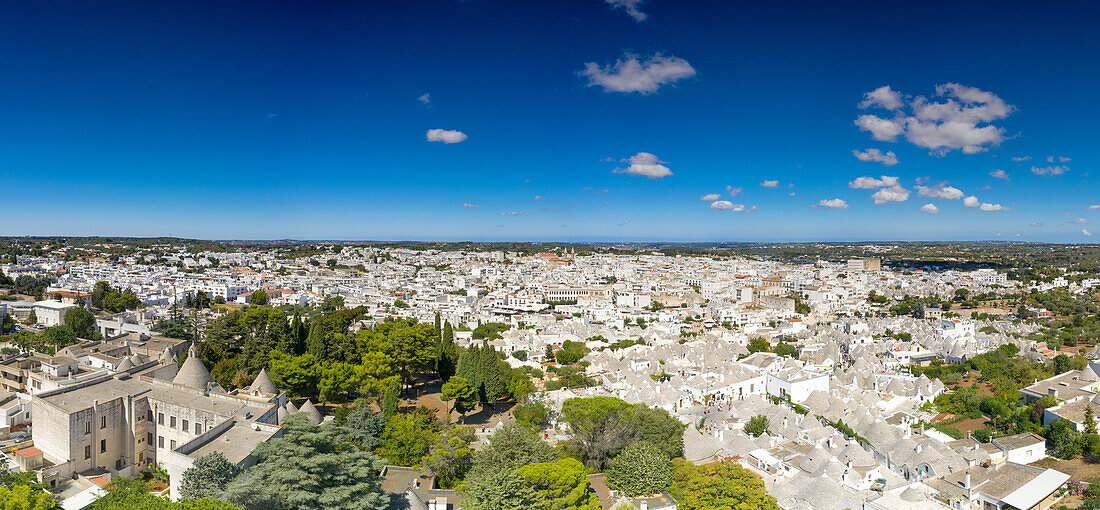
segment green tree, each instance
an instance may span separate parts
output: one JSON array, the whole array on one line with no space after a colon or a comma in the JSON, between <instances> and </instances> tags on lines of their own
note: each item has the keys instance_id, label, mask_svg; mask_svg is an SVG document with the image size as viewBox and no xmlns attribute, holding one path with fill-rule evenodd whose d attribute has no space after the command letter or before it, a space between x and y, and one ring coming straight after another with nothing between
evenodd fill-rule
<instances>
[{"instance_id":1,"label":"green tree","mask_svg":"<svg viewBox=\"0 0 1100 510\"><path fill-rule=\"evenodd\" d=\"M562 343L562 348L555 353L555 359L561 364L572 364L577 362L582 359L589 350L585 346L583 342L575 342L568 340Z\"/></svg>"},{"instance_id":2,"label":"green tree","mask_svg":"<svg viewBox=\"0 0 1100 510\"><path fill-rule=\"evenodd\" d=\"M472 465L474 451L470 444L477 440L473 430L459 427L450 427L439 434L437 439L423 460L424 467L435 476L442 488L451 488L464 477Z\"/></svg>"},{"instance_id":3,"label":"green tree","mask_svg":"<svg viewBox=\"0 0 1100 510\"><path fill-rule=\"evenodd\" d=\"M474 408L475 404L475 394L474 390L466 379L458 376L454 376L441 387L441 399L446 402L455 401L452 406L452 410L456 410L464 415L468 411Z\"/></svg>"},{"instance_id":4,"label":"green tree","mask_svg":"<svg viewBox=\"0 0 1100 510\"><path fill-rule=\"evenodd\" d=\"M677 499L679 510L780 510L775 498L767 494L763 481L750 471L733 462L724 462L695 467L689 462L679 459L674 462L675 468L674 477L670 493Z\"/></svg>"},{"instance_id":5,"label":"green tree","mask_svg":"<svg viewBox=\"0 0 1100 510\"><path fill-rule=\"evenodd\" d=\"M483 404L491 408L494 403L499 400L505 389L505 384L501 376L499 365L501 362L494 348L485 339L480 352L479 369L481 376L478 392Z\"/></svg>"},{"instance_id":6,"label":"green tree","mask_svg":"<svg viewBox=\"0 0 1100 510\"><path fill-rule=\"evenodd\" d=\"M317 395L316 389L321 373L321 366L310 352L301 356L293 356L277 351L272 351L270 359L270 374L275 384L292 395L310 397Z\"/></svg>"},{"instance_id":7,"label":"green tree","mask_svg":"<svg viewBox=\"0 0 1100 510\"><path fill-rule=\"evenodd\" d=\"M350 437L360 445L361 449L371 452L382 445L382 438L387 422L385 415L374 411L369 402L363 399L359 399L345 418L346 428Z\"/></svg>"},{"instance_id":8,"label":"green tree","mask_svg":"<svg viewBox=\"0 0 1100 510\"><path fill-rule=\"evenodd\" d=\"M514 408L513 414L518 424L525 426L533 430L541 430L548 424L549 418L549 408L541 401L536 400L529 403L519 405Z\"/></svg>"},{"instance_id":9,"label":"green tree","mask_svg":"<svg viewBox=\"0 0 1100 510\"><path fill-rule=\"evenodd\" d=\"M355 510L386 510L389 506L389 498L382 492L380 475L382 463L375 455L361 451L349 442L341 428L333 425L317 426L301 415L294 415L287 418L283 425L283 436L260 444L253 452L259 463L240 474L225 490L226 499L246 510L319 510L336 508Z\"/></svg>"},{"instance_id":10,"label":"green tree","mask_svg":"<svg viewBox=\"0 0 1100 510\"><path fill-rule=\"evenodd\" d=\"M191 467L184 472L180 485L180 497L188 499L219 498L227 486L237 474L237 467L229 462L221 452L216 451L205 455L196 460Z\"/></svg>"},{"instance_id":11,"label":"green tree","mask_svg":"<svg viewBox=\"0 0 1100 510\"><path fill-rule=\"evenodd\" d=\"M763 415L757 415L750 418L750 419L744 428L745 432L755 437L757 437L765 433L767 433L770 425L767 417Z\"/></svg>"},{"instance_id":12,"label":"green tree","mask_svg":"<svg viewBox=\"0 0 1100 510\"><path fill-rule=\"evenodd\" d=\"M96 320L95 315L83 308L73 308L65 312L63 323L71 328L77 337L88 339L92 338L95 333Z\"/></svg>"},{"instance_id":13,"label":"green tree","mask_svg":"<svg viewBox=\"0 0 1100 510\"><path fill-rule=\"evenodd\" d=\"M437 339L433 334L430 324L420 324L413 320L402 320L400 321L389 321L378 325L371 329L361 329L355 339L361 352L379 352L388 357L401 377L402 388L410 384L416 375L429 371L433 366Z\"/></svg>"},{"instance_id":14,"label":"green tree","mask_svg":"<svg viewBox=\"0 0 1100 510\"><path fill-rule=\"evenodd\" d=\"M586 467L575 459L567 458L550 463L539 463L529 464L519 469L519 473L535 494L536 504L535 508L546 510L601 510L600 503L588 480Z\"/></svg>"},{"instance_id":15,"label":"green tree","mask_svg":"<svg viewBox=\"0 0 1100 510\"><path fill-rule=\"evenodd\" d=\"M769 342L765 339L760 337L757 337L750 339L747 348L750 353L763 352L767 352L771 349Z\"/></svg>"},{"instance_id":16,"label":"green tree","mask_svg":"<svg viewBox=\"0 0 1100 510\"><path fill-rule=\"evenodd\" d=\"M398 414L389 418L382 437L383 444L379 450L380 454L394 464L404 466L420 466L422 462L438 439L438 425L429 411L412 413Z\"/></svg>"},{"instance_id":17,"label":"green tree","mask_svg":"<svg viewBox=\"0 0 1100 510\"><path fill-rule=\"evenodd\" d=\"M481 383L480 350L476 345L473 345L463 350L456 367L456 376L460 377L468 381L471 388L478 389Z\"/></svg>"},{"instance_id":18,"label":"green tree","mask_svg":"<svg viewBox=\"0 0 1100 510\"><path fill-rule=\"evenodd\" d=\"M437 350L436 369L437 373L443 382L448 381L454 375L457 368L458 358L458 350L457 346L454 342L453 329L449 322L446 322L441 329L439 346Z\"/></svg>"},{"instance_id":19,"label":"green tree","mask_svg":"<svg viewBox=\"0 0 1100 510\"><path fill-rule=\"evenodd\" d=\"M395 378L385 385L385 391L381 407L384 415L387 419L392 419L399 412L400 400L399 394L400 392L400 381Z\"/></svg>"},{"instance_id":20,"label":"green tree","mask_svg":"<svg viewBox=\"0 0 1100 510\"><path fill-rule=\"evenodd\" d=\"M42 489L26 485L17 485L11 488L5 487L0 487L0 509L7 510L54 510L60 508L50 493Z\"/></svg>"},{"instance_id":21,"label":"green tree","mask_svg":"<svg viewBox=\"0 0 1100 510\"><path fill-rule=\"evenodd\" d=\"M463 510L537 509L538 502L523 477L515 470L489 471L472 480L468 480L463 492L466 499L462 505Z\"/></svg>"},{"instance_id":22,"label":"green tree","mask_svg":"<svg viewBox=\"0 0 1100 510\"><path fill-rule=\"evenodd\" d=\"M251 300L251 304L259 306L263 306L268 304L268 297L266 291L262 289L258 289L252 293Z\"/></svg>"},{"instance_id":23,"label":"green tree","mask_svg":"<svg viewBox=\"0 0 1100 510\"><path fill-rule=\"evenodd\" d=\"M621 491L629 496L647 495L665 492L672 480L673 471L669 457L659 449L650 443L643 441L626 446L610 463L607 473L608 483L611 488Z\"/></svg>"}]
</instances>

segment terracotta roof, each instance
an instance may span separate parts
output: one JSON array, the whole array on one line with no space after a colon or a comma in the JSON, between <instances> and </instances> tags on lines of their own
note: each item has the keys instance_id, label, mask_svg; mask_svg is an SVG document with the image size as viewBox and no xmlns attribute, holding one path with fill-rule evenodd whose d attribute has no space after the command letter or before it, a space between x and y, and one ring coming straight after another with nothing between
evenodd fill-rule
<instances>
[{"instance_id":1,"label":"terracotta roof","mask_svg":"<svg viewBox=\"0 0 1100 510\"><path fill-rule=\"evenodd\" d=\"M44 454L41 450L35 447L28 447L16 451L15 453L21 457L26 458L30 458Z\"/></svg>"}]
</instances>

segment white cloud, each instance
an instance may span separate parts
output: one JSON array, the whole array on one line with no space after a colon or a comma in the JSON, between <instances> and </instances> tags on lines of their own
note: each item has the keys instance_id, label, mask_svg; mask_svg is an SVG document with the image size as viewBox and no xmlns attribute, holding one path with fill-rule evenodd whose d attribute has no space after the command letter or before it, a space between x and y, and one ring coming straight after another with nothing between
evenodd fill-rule
<instances>
[{"instance_id":1,"label":"white cloud","mask_svg":"<svg viewBox=\"0 0 1100 510\"><path fill-rule=\"evenodd\" d=\"M1005 180L1009 180L1008 174L1004 170L1000 169L997 169L990 172L989 171L989 175L995 178Z\"/></svg>"},{"instance_id":2,"label":"white cloud","mask_svg":"<svg viewBox=\"0 0 1100 510\"><path fill-rule=\"evenodd\" d=\"M967 154L983 152L1005 140L1005 129L990 123L1008 117L1016 109L992 93L954 83L948 83L936 86L936 93L933 100L919 96L905 102L900 94L890 89L880 88L866 94L860 108L879 107L895 112L894 119L889 119L867 114L859 116L854 123L862 130L871 132L873 138L882 141L892 141L904 133L908 142L940 155L955 149Z\"/></svg>"},{"instance_id":3,"label":"white cloud","mask_svg":"<svg viewBox=\"0 0 1100 510\"><path fill-rule=\"evenodd\" d=\"M1042 227L1043 225L1043 223L1039 222L1031 222L1029 225L1032 227Z\"/></svg>"},{"instance_id":4,"label":"white cloud","mask_svg":"<svg viewBox=\"0 0 1100 510\"><path fill-rule=\"evenodd\" d=\"M431 103L430 93L425 93L417 98L420 102L426 105L432 104Z\"/></svg>"},{"instance_id":5,"label":"white cloud","mask_svg":"<svg viewBox=\"0 0 1100 510\"><path fill-rule=\"evenodd\" d=\"M965 198L963 201L965 207L976 207L980 205L979 201L976 197L972 195Z\"/></svg>"},{"instance_id":6,"label":"white cloud","mask_svg":"<svg viewBox=\"0 0 1100 510\"><path fill-rule=\"evenodd\" d=\"M1091 236L1091 233L1086 229L1082 229L1082 234L1086 236Z\"/></svg>"},{"instance_id":7,"label":"white cloud","mask_svg":"<svg viewBox=\"0 0 1100 510\"><path fill-rule=\"evenodd\" d=\"M735 187L728 185L727 184L726 190L730 195L731 197L735 197L739 195L743 192L743 188L739 187Z\"/></svg>"},{"instance_id":8,"label":"white cloud","mask_svg":"<svg viewBox=\"0 0 1100 510\"><path fill-rule=\"evenodd\" d=\"M901 119L890 120L873 115L866 115L862 115L856 119L855 124L863 131L867 131L871 132L873 139L880 141L894 141L898 136L904 132L904 127Z\"/></svg>"},{"instance_id":9,"label":"white cloud","mask_svg":"<svg viewBox=\"0 0 1100 510\"><path fill-rule=\"evenodd\" d=\"M884 187L897 186L899 181L899 178L895 176L890 176L882 175L879 180L869 176L860 177L848 183L850 188L859 189L875 189Z\"/></svg>"},{"instance_id":10,"label":"white cloud","mask_svg":"<svg viewBox=\"0 0 1100 510\"><path fill-rule=\"evenodd\" d=\"M921 186L917 186L918 194L921 196L937 198L948 200L954 200L963 198L964 194L961 190L947 185L947 183L943 182L931 187Z\"/></svg>"},{"instance_id":11,"label":"white cloud","mask_svg":"<svg viewBox=\"0 0 1100 510\"><path fill-rule=\"evenodd\" d=\"M472 208L476 209L479 208L479 205L470 203L463 203L462 206L468 208Z\"/></svg>"},{"instance_id":12,"label":"white cloud","mask_svg":"<svg viewBox=\"0 0 1100 510\"><path fill-rule=\"evenodd\" d=\"M893 202L901 202L905 201L909 198L910 192L909 190L900 186L893 186L886 188L882 188L872 195L875 205Z\"/></svg>"},{"instance_id":13,"label":"white cloud","mask_svg":"<svg viewBox=\"0 0 1100 510\"><path fill-rule=\"evenodd\" d=\"M515 216L521 214L517 211L511 211L509 212L502 212L498 214L501 216Z\"/></svg>"},{"instance_id":14,"label":"white cloud","mask_svg":"<svg viewBox=\"0 0 1100 510\"><path fill-rule=\"evenodd\" d=\"M721 195L717 193L711 193L703 195L699 198L703 201L706 201L711 202L717 200L721 197Z\"/></svg>"},{"instance_id":15,"label":"white cloud","mask_svg":"<svg viewBox=\"0 0 1100 510\"><path fill-rule=\"evenodd\" d=\"M759 184L763 187L770 188L776 188L780 185L778 180L766 180L762 182Z\"/></svg>"},{"instance_id":16,"label":"white cloud","mask_svg":"<svg viewBox=\"0 0 1100 510\"><path fill-rule=\"evenodd\" d=\"M719 200L711 203L710 208L717 210L730 210L734 212L743 212L748 210L745 205L741 204L733 204L732 202L724 200Z\"/></svg>"},{"instance_id":17,"label":"white cloud","mask_svg":"<svg viewBox=\"0 0 1100 510\"><path fill-rule=\"evenodd\" d=\"M1071 158L1062 156L1057 157L1053 156L1049 156L1045 159L1050 163L1054 163L1056 159L1060 163L1066 163L1072 161Z\"/></svg>"},{"instance_id":18,"label":"white cloud","mask_svg":"<svg viewBox=\"0 0 1100 510\"><path fill-rule=\"evenodd\" d=\"M822 199L819 203L814 206L816 207L823 207L833 209L845 209L850 206L842 199L836 198L829 200Z\"/></svg>"},{"instance_id":19,"label":"white cloud","mask_svg":"<svg viewBox=\"0 0 1100 510\"><path fill-rule=\"evenodd\" d=\"M620 161L631 163L627 168L615 168L612 173L627 174L646 177L652 179L662 178L673 174L670 169L663 164L655 155L645 152L640 152L635 155Z\"/></svg>"},{"instance_id":20,"label":"white cloud","mask_svg":"<svg viewBox=\"0 0 1100 510\"><path fill-rule=\"evenodd\" d=\"M989 212L992 211L1007 211L1011 209L1009 208L998 204L982 203L979 207L980 210Z\"/></svg>"},{"instance_id":21,"label":"white cloud","mask_svg":"<svg viewBox=\"0 0 1100 510\"><path fill-rule=\"evenodd\" d=\"M1082 224L1087 224L1088 222L1085 218L1081 218L1079 217L1072 221L1071 222L1071 223Z\"/></svg>"},{"instance_id":22,"label":"white cloud","mask_svg":"<svg viewBox=\"0 0 1100 510\"><path fill-rule=\"evenodd\" d=\"M1062 175L1071 169L1065 165L1058 165L1056 166L1039 167L1033 166L1031 168L1031 172L1037 175L1052 176Z\"/></svg>"},{"instance_id":23,"label":"white cloud","mask_svg":"<svg viewBox=\"0 0 1100 510\"><path fill-rule=\"evenodd\" d=\"M992 186L987 184L988 185L985 185L980 188L977 188L981 191L984 191L992 189Z\"/></svg>"},{"instance_id":24,"label":"white cloud","mask_svg":"<svg viewBox=\"0 0 1100 510\"><path fill-rule=\"evenodd\" d=\"M638 7L642 2L644 0L606 0L607 3L611 5L613 9L622 9L637 22L641 22L647 18L647 14L640 11Z\"/></svg>"},{"instance_id":25,"label":"white cloud","mask_svg":"<svg viewBox=\"0 0 1100 510\"><path fill-rule=\"evenodd\" d=\"M851 151L855 157L861 161L870 161L879 162L886 166L892 166L898 164L898 160L894 152L891 151L883 153L878 148L872 148L862 152L855 150Z\"/></svg>"},{"instance_id":26,"label":"white cloud","mask_svg":"<svg viewBox=\"0 0 1100 510\"><path fill-rule=\"evenodd\" d=\"M1031 160L1031 156L1018 156L1016 157L1012 157L1011 160L1015 162L1022 162Z\"/></svg>"},{"instance_id":27,"label":"white cloud","mask_svg":"<svg viewBox=\"0 0 1100 510\"><path fill-rule=\"evenodd\" d=\"M1096 204L1098 205L1091 205L1087 207L1087 210L1100 210L1100 204Z\"/></svg>"},{"instance_id":28,"label":"white cloud","mask_svg":"<svg viewBox=\"0 0 1100 510\"><path fill-rule=\"evenodd\" d=\"M546 198L541 195L536 195L534 198L534 200L546 200L544 199Z\"/></svg>"},{"instance_id":29,"label":"white cloud","mask_svg":"<svg viewBox=\"0 0 1100 510\"><path fill-rule=\"evenodd\" d=\"M864 109L877 106L889 110L896 110L902 108L904 105L901 94L891 89L890 85L885 85L865 94L864 99L858 106Z\"/></svg>"},{"instance_id":30,"label":"white cloud","mask_svg":"<svg viewBox=\"0 0 1100 510\"><path fill-rule=\"evenodd\" d=\"M937 214L941 211L937 206L931 203L923 205L920 209L921 211L932 214Z\"/></svg>"},{"instance_id":31,"label":"white cloud","mask_svg":"<svg viewBox=\"0 0 1100 510\"><path fill-rule=\"evenodd\" d=\"M441 142L448 144L458 143L464 141L468 138L466 134L456 130L432 129L427 130L427 141L432 142Z\"/></svg>"},{"instance_id":32,"label":"white cloud","mask_svg":"<svg viewBox=\"0 0 1100 510\"><path fill-rule=\"evenodd\" d=\"M695 75L696 71L687 61L677 57L665 57L659 53L644 61L639 60L637 55L625 52L623 57L616 60L614 65L602 67L594 62L588 62L579 74L589 79L588 86L602 86L606 92L615 92L648 94L656 92L660 87Z\"/></svg>"}]
</instances>

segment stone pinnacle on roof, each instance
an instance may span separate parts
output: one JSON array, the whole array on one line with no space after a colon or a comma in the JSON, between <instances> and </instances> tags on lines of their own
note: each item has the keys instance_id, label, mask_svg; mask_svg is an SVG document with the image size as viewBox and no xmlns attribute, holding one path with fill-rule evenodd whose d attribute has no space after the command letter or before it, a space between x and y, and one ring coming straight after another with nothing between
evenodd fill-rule
<instances>
[{"instance_id":1,"label":"stone pinnacle on roof","mask_svg":"<svg viewBox=\"0 0 1100 510\"><path fill-rule=\"evenodd\" d=\"M249 391L254 393L257 392L261 394L278 394L279 392L276 386L266 372L266 369L261 369L261 371L255 379L249 389Z\"/></svg>"}]
</instances>

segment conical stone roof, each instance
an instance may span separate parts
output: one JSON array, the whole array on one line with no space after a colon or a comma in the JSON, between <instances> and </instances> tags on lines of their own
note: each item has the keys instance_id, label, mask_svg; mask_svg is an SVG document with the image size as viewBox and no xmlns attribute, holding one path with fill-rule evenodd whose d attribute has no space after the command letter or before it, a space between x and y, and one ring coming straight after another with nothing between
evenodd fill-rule
<instances>
[{"instance_id":1,"label":"conical stone roof","mask_svg":"<svg viewBox=\"0 0 1100 510\"><path fill-rule=\"evenodd\" d=\"M266 369L261 369L261 371L250 387L250 392L257 392L263 394L276 394L279 392L275 385L266 372Z\"/></svg>"},{"instance_id":2,"label":"conical stone roof","mask_svg":"<svg viewBox=\"0 0 1100 510\"><path fill-rule=\"evenodd\" d=\"M197 351L193 344L188 353L188 357L173 380L174 383L196 388L206 389L214 380L205 366L197 356Z\"/></svg>"}]
</instances>

